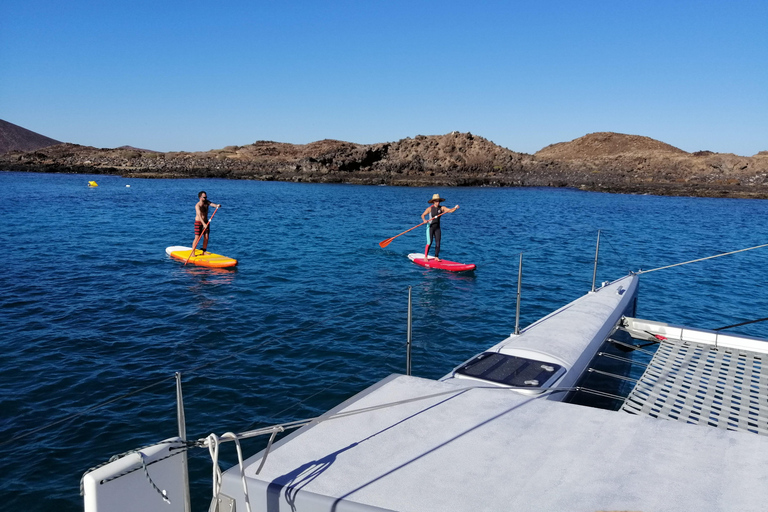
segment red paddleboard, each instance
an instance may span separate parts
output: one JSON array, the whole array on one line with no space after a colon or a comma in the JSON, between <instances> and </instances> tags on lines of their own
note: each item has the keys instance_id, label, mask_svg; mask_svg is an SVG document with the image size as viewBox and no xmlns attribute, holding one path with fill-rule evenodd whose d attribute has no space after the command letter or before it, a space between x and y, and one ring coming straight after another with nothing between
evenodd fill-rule
<instances>
[{"instance_id":1,"label":"red paddleboard","mask_svg":"<svg viewBox=\"0 0 768 512\"><path fill-rule=\"evenodd\" d=\"M424 253L412 253L407 256L416 264L426 268L432 268L445 270L455 272L463 272L475 270L476 266L475 264L465 264L442 259L438 262L433 256L429 256L427 260L424 259Z\"/></svg>"}]
</instances>

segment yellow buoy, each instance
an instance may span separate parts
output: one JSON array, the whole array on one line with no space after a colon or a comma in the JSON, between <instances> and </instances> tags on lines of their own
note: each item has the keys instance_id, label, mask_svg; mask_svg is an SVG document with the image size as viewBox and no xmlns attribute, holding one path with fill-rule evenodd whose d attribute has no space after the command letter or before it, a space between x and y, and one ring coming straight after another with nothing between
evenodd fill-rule
<instances>
[{"instance_id":1,"label":"yellow buoy","mask_svg":"<svg viewBox=\"0 0 768 512\"><path fill-rule=\"evenodd\" d=\"M89 181L88 184L89 187L96 187L99 185L94 181Z\"/></svg>"}]
</instances>

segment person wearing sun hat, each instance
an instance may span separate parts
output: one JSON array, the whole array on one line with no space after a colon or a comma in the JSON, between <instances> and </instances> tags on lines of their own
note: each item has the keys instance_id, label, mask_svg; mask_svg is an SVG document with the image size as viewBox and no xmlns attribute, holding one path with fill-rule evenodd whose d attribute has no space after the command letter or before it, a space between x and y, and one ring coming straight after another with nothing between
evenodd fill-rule
<instances>
[{"instance_id":1,"label":"person wearing sun hat","mask_svg":"<svg viewBox=\"0 0 768 512\"><path fill-rule=\"evenodd\" d=\"M430 205L421 215L422 222L427 222L426 217L428 214L429 220L427 226L427 243L425 249L425 254L424 259L428 261L428 253L433 239L435 243L435 260L440 261L439 256L441 236L440 219L439 215L446 213L452 212L459 208L459 204L450 209L443 206L440 203L446 200L438 194L434 194L428 202Z\"/></svg>"}]
</instances>

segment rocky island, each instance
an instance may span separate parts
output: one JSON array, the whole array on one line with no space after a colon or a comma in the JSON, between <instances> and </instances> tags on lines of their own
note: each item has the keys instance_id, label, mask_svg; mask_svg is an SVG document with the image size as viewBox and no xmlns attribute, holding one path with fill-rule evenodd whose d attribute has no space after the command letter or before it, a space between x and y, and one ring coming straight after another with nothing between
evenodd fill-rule
<instances>
[{"instance_id":1,"label":"rocky island","mask_svg":"<svg viewBox=\"0 0 768 512\"><path fill-rule=\"evenodd\" d=\"M13 171L106 174L140 178L187 178L191 177L411 186L463 186L572 187L584 190L621 193L717 197L768 198L768 150L749 157L705 151L690 153L648 137L607 132L589 134L571 141L549 145L533 155L512 151L475 134L455 132L443 135L420 135L386 143L362 144L333 140L324 140L302 145L268 141L201 152L159 152L128 147L102 149L45 139L36 149L8 147L8 122L0 125L0 169ZM16 132L15 141L25 139Z\"/></svg>"}]
</instances>

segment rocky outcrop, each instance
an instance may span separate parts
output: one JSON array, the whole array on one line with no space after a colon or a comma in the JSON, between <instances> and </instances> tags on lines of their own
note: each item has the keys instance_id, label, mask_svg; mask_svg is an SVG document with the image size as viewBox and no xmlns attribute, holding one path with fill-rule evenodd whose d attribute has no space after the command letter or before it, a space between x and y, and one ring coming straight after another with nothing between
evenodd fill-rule
<instances>
[{"instance_id":1,"label":"rocky outcrop","mask_svg":"<svg viewBox=\"0 0 768 512\"><path fill-rule=\"evenodd\" d=\"M596 191L674 195L768 198L768 151L749 157L703 151L690 153L647 137L610 133L595 133L567 142L550 145L533 155L515 152L471 133L453 132L445 135L409 137L395 142L364 145L334 140L324 140L302 145L263 141L244 146L231 146L205 152L181 152L161 153L133 148L101 149L71 144L61 144L33 151L13 151L0 156L0 168L9 170L103 174L155 178L205 177L327 183L379 184L413 186L533 186L570 187Z\"/></svg>"},{"instance_id":2,"label":"rocky outcrop","mask_svg":"<svg viewBox=\"0 0 768 512\"><path fill-rule=\"evenodd\" d=\"M645 137L611 133L594 133L569 142L549 146L534 154L540 162L557 168L566 175L569 183L578 183L580 188L592 190L608 190L616 192L723 197L768 197L768 160L759 154L752 157L747 157L703 151L690 153L656 140Z\"/></svg>"}]
</instances>

